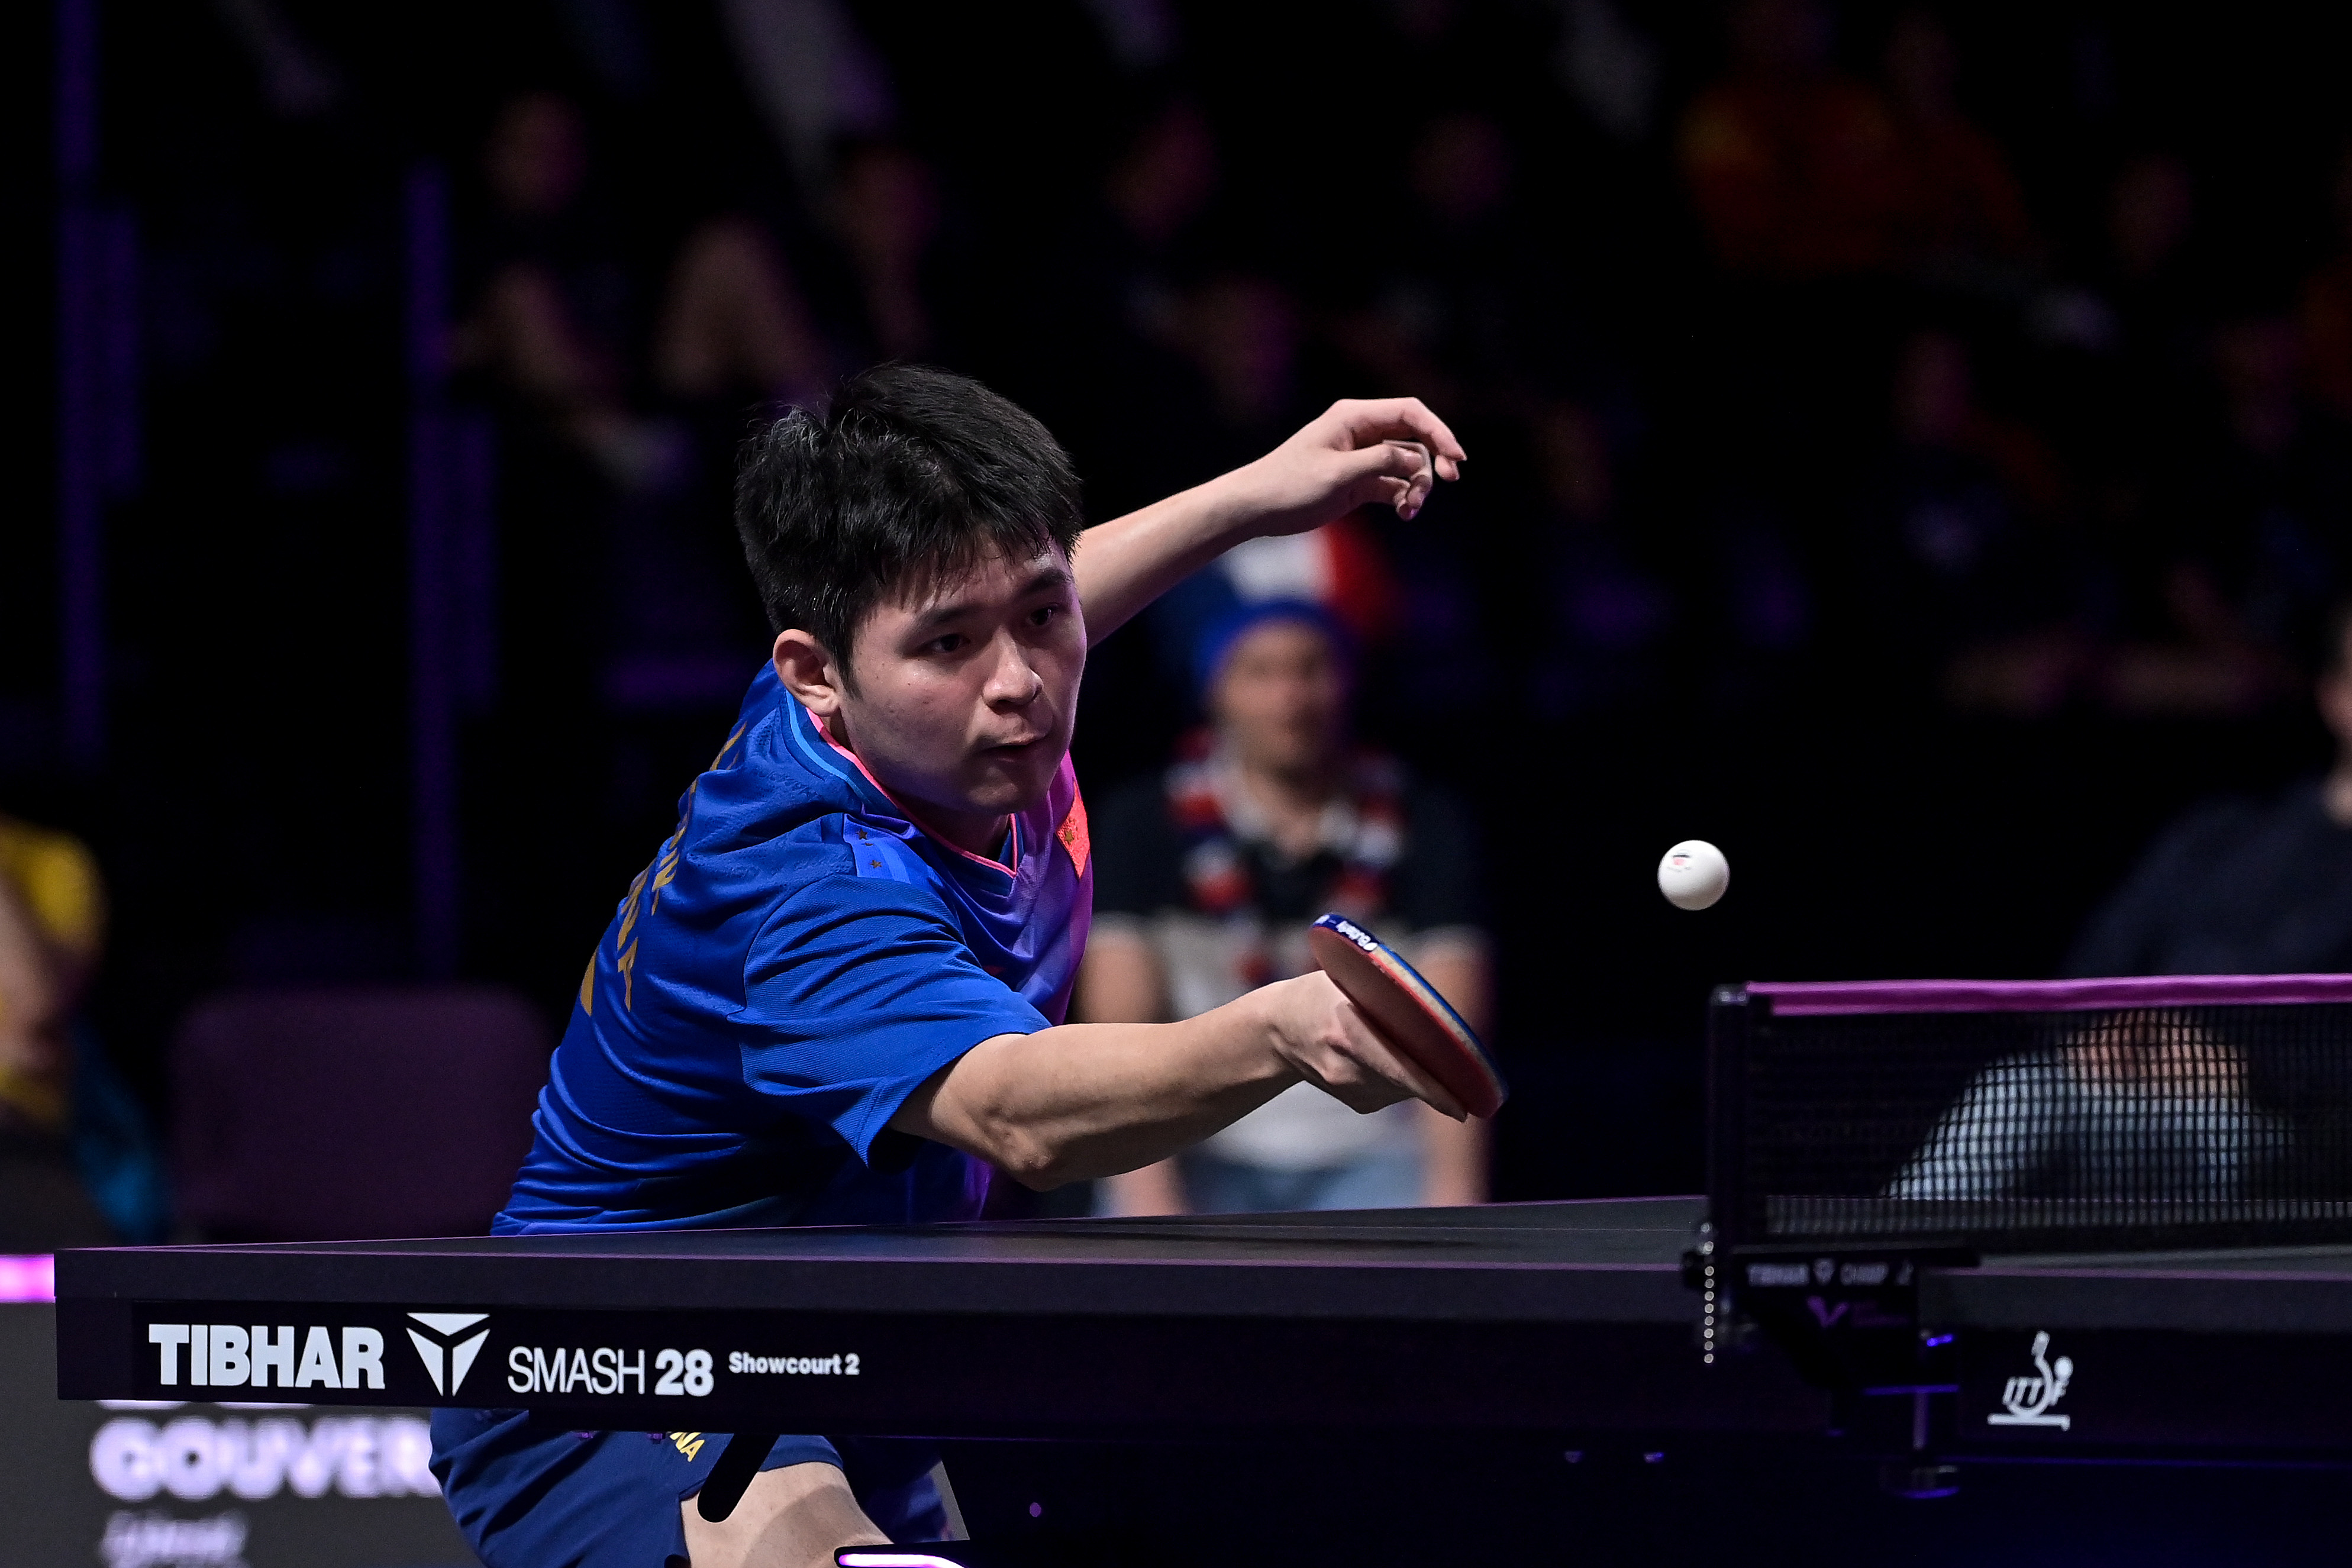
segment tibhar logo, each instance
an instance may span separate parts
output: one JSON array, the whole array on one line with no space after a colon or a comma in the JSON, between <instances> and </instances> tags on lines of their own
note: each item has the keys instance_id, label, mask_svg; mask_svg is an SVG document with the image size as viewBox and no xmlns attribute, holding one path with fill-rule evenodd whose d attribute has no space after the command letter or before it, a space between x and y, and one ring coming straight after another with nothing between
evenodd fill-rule
<instances>
[{"instance_id":1,"label":"tibhar logo","mask_svg":"<svg viewBox=\"0 0 2352 1568\"><path fill-rule=\"evenodd\" d=\"M181 1352L184 1348L188 1384L198 1387L270 1386L273 1369L278 1388L383 1389L383 1335L373 1326L341 1327L341 1360L337 1360L335 1333L325 1326L310 1326L304 1335L294 1326L169 1323L148 1323L147 1341L159 1351L157 1384L168 1388L181 1384Z\"/></svg>"},{"instance_id":2,"label":"tibhar logo","mask_svg":"<svg viewBox=\"0 0 2352 1568\"><path fill-rule=\"evenodd\" d=\"M436 1312L411 1311L407 1331L431 1379L436 1394L455 1396L481 1350L489 1331L486 1325L487 1313Z\"/></svg>"},{"instance_id":3,"label":"tibhar logo","mask_svg":"<svg viewBox=\"0 0 2352 1568\"><path fill-rule=\"evenodd\" d=\"M1989 1426L2046 1427L2067 1431L2071 1426L2071 1415L2050 1414L2050 1408L2065 1394L2074 1367L2071 1358L2062 1355L2053 1362L2046 1358L2051 1336L2045 1331L2035 1334L2030 1355L2037 1373L2009 1377L2002 1398L2006 1411L1987 1415Z\"/></svg>"}]
</instances>

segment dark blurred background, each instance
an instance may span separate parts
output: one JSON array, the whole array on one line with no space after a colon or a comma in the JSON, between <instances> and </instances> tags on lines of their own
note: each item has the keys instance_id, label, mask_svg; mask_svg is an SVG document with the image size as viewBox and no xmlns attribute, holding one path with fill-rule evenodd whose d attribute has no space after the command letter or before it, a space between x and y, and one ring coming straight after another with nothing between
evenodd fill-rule
<instances>
[{"instance_id":1,"label":"dark blurred background","mask_svg":"<svg viewBox=\"0 0 2352 1568\"><path fill-rule=\"evenodd\" d=\"M1699 1046L1706 987L1742 978L2046 975L2164 822L2216 792L2273 790L2327 760L2309 685L2352 563L2352 128L2339 85L2352 17L2315 5L1424 0L1239 6L1216 0L1074 0L1000 7L826 0L517 0L497 5L68 0L11 15L8 195L23 245L4 314L18 501L0 523L0 814L76 835L96 855L111 915L86 1029L153 1127L174 1130L173 1044L200 998L269 987L479 982L520 990L551 1039L594 938L719 741L764 641L725 510L730 449L759 411L890 356L967 370L1028 405L1071 447L1100 519L1255 457L1334 396L1418 393L1452 422L1475 460L1415 523L1363 518L1371 658L1362 728L1472 803L1485 835L1512 1103L1499 1125L1498 1198L1693 1190L1701 1181ZM1076 745L1090 795L1159 768L1191 716L1182 658L1142 624L1096 650ZM1722 844L1737 874L1722 907L1689 916L1656 896L1655 857L1688 836Z\"/></svg>"}]
</instances>

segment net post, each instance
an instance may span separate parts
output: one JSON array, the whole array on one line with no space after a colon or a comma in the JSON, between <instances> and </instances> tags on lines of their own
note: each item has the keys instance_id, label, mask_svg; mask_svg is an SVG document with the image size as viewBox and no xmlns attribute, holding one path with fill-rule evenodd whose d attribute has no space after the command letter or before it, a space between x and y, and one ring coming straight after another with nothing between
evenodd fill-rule
<instances>
[{"instance_id":1,"label":"net post","mask_svg":"<svg viewBox=\"0 0 2352 1568\"><path fill-rule=\"evenodd\" d=\"M1745 1093L1748 1051L1758 1009L1769 1010L1769 999L1751 996L1745 985L1723 985L1714 990L1709 1004L1706 1085L1707 1113L1707 1194L1710 1223L1717 1254L1756 1238L1748 1236L1745 1181Z\"/></svg>"}]
</instances>

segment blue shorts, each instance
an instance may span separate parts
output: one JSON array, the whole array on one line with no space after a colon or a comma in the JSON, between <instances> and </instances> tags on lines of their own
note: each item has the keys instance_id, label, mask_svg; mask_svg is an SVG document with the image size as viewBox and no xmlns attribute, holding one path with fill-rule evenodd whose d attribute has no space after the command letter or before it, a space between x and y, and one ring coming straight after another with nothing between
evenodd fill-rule
<instances>
[{"instance_id":1,"label":"blue shorts","mask_svg":"<svg viewBox=\"0 0 2352 1568\"><path fill-rule=\"evenodd\" d=\"M460 1531L488 1568L663 1568L687 1561L680 1504L703 1486L729 1439L723 1433L577 1433L513 1410L438 1409L432 1415L433 1469ZM809 1461L840 1465L866 1515L895 1542L936 1542L947 1534L946 1514L929 1472L939 1458L934 1446L918 1440L780 1436L761 1468L765 1470Z\"/></svg>"}]
</instances>

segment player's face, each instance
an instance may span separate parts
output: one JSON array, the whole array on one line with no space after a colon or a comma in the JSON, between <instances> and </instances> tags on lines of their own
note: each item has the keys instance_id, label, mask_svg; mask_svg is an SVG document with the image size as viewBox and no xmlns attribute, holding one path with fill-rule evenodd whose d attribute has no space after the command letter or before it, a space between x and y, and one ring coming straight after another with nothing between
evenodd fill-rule
<instances>
[{"instance_id":1,"label":"player's face","mask_svg":"<svg viewBox=\"0 0 2352 1568\"><path fill-rule=\"evenodd\" d=\"M992 557L965 576L942 583L919 603L885 600L860 625L854 647L855 688L838 687L839 716L835 731L887 790L969 847L992 847L1002 816L1040 799L1069 749L1087 640L1067 559L1056 551L1019 563Z\"/></svg>"},{"instance_id":2,"label":"player's face","mask_svg":"<svg viewBox=\"0 0 2352 1568\"><path fill-rule=\"evenodd\" d=\"M1326 766L1341 743L1347 697L1345 673L1328 637L1315 626L1297 621L1272 621L1244 633L1226 657L1211 700L1221 731L1246 764L1282 773L1309 773Z\"/></svg>"}]
</instances>

